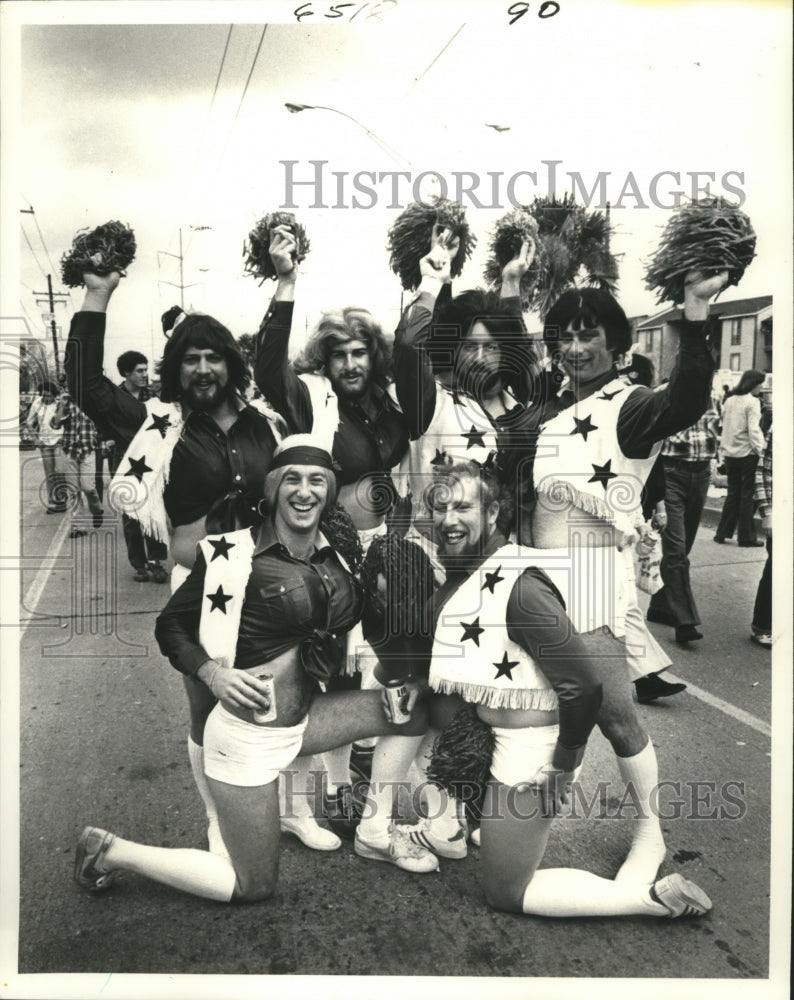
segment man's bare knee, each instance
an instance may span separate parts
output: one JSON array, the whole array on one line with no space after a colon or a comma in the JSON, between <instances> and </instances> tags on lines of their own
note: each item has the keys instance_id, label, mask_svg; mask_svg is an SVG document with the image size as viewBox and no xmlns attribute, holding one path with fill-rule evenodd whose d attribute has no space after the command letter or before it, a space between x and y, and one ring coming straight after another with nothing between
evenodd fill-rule
<instances>
[{"instance_id":1,"label":"man's bare knee","mask_svg":"<svg viewBox=\"0 0 794 1000\"><path fill-rule=\"evenodd\" d=\"M521 913L522 909L524 890L518 891L518 887L513 884L504 884L494 879L486 878L484 887L486 902L493 909L506 912Z\"/></svg>"}]
</instances>

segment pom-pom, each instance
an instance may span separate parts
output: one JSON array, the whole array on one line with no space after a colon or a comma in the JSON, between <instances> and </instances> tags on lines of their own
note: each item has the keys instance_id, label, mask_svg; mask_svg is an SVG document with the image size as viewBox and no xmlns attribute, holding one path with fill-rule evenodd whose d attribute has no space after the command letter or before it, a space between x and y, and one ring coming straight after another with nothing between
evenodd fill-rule
<instances>
[{"instance_id":1,"label":"pom-pom","mask_svg":"<svg viewBox=\"0 0 794 1000\"><path fill-rule=\"evenodd\" d=\"M304 227L297 222L294 213L283 211L267 214L259 220L248 236L243 249L245 260L244 272L260 279L260 285L267 279L276 279L277 275L269 255L271 229L279 226L288 226L296 242L296 248L293 254L293 261L299 265L305 258L310 250L310 243Z\"/></svg>"},{"instance_id":2,"label":"pom-pom","mask_svg":"<svg viewBox=\"0 0 794 1000\"><path fill-rule=\"evenodd\" d=\"M452 237L459 239L459 247L451 263L451 277L459 276L476 243L476 238L471 231L465 216L465 209L458 202L436 197L425 203L412 203L399 215L389 230L387 240L391 268L399 277L403 288L409 290L417 288L421 282L420 261L431 250L433 233L436 226L450 230Z\"/></svg>"},{"instance_id":3,"label":"pom-pom","mask_svg":"<svg viewBox=\"0 0 794 1000\"><path fill-rule=\"evenodd\" d=\"M539 243L537 223L527 207L520 207L511 210L498 220L490 233L489 256L484 269L484 277L487 283L497 290L501 288L503 268L520 252L523 243L528 240L534 244L535 252L531 265L521 279L520 292L523 306L528 309L531 290L537 280L544 247Z\"/></svg>"},{"instance_id":4,"label":"pom-pom","mask_svg":"<svg viewBox=\"0 0 794 1000\"><path fill-rule=\"evenodd\" d=\"M492 729L480 719L474 705L468 705L456 713L451 722L434 742L426 777L465 803L467 811L476 821L480 818L486 787L490 774L490 767L495 740Z\"/></svg>"},{"instance_id":5,"label":"pom-pom","mask_svg":"<svg viewBox=\"0 0 794 1000\"><path fill-rule=\"evenodd\" d=\"M686 274L691 271L700 271L707 275L727 270L729 274L728 285L737 285L755 255L756 235L748 216L737 207L721 197L711 197L687 204L674 213L666 225L658 247L647 266L645 278L647 290L657 292L657 303L670 302L677 305L684 301L684 285Z\"/></svg>"},{"instance_id":6,"label":"pom-pom","mask_svg":"<svg viewBox=\"0 0 794 1000\"><path fill-rule=\"evenodd\" d=\"M103 276L117 270L123 275L126 269L135 257L137 247L133 230L118 221L110 221L92 230L85 229L78 231L73 240L72 247L61 258L61 273L63 284L72 289L84 285L83 275L88 272ZM98 254L102 257L98 264L93 258Z\"/></svg>"}]
</instances>

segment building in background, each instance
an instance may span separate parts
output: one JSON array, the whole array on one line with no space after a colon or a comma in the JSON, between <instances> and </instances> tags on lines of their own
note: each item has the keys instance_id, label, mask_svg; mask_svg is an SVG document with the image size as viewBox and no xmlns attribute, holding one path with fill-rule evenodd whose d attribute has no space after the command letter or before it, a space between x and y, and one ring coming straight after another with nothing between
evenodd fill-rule
<instances>
[{"instance_id":1,"label":"building in background","mask_svg":"<svg viewBox=\"0 0 794 1000\"><path fill-rule=\"evenodd\" d=\"M773 322L772 295L728 301L717 301L711 305L711 314L718 326L714 339L717 369L715 383L733 386L745 370L757 369L768 373L772 372L772 334ZM682 309L668 309L636 323L636 334L639 352L649 357L654 362L659 380L670 376L678 348L678 336L670 324L682 317Z\"/></svg>"}]
</instances>

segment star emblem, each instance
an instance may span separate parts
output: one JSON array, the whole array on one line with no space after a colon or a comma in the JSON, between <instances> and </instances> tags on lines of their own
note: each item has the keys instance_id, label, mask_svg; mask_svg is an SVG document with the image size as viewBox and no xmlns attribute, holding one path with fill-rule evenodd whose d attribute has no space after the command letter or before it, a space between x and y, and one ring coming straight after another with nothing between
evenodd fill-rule
<instances>
[{"instance_id":1,"label":"star emblem","mask_svg":"<svg viewBox=\"0 0 794 1000\"><path fill-rule=\"evenodd\" d=\"M138 459L129 459L130 465L130 469L124 474L135 476L140 484L144 474L153 470L145 462L145 455Z\"/></svg>"},{"instance_id":2,"label":"star emblem","mask_svg":"<svg viewBox=\"0 0 794 1000\"><path fill-rule=\"evenodd\" d=\"M593 463L594 475L587 482L600 482L606 492L609 480L613 478L617 478L617 474L611 471L611 458L602 467Z\"/></svg>"},{"instance_id":3,"label":"star emblem","mask_svg":"<svg viewBox=\"0 0 794 1000\"><path fill-rule=\"evenodd\" d=\"M489 589L489 590L493 595L495 585L504 580L504 577L500 576L501 565L493 572L485 572L485 582L481 588L481 590Z\"/></svg>"},{"instance_id":4,"label":"star emblem","mask_svg":"<svg viewBox=\"0 0 794 1000\"><path fill-rule=\"evenodd\" d=\"M493 665L498 668L494 679L505 676L512 681L512 670L519 665L519 661L509 661L507 657L507 653L505 650L502 660L499 662L494 662Z\"/></svg>"},{"instance_id":5,"label":"star emblem","mask_svg":"<svg viewBox=\"0 0 794 1000\"><path fill-rule=\"evenodd\" d=\"M485 448L484 431L478 431L474 425L472 425L470 431L461 434L467 441L467 450L476 445Z\"/></svg>"},{"instance_id":6,"label":"star emblem","mask_svg":"<svg viewBox=\"0 0 794 1000\"><path fill-rule=\"evenodd\" d=\"M448 456L445 450L440 451L436 449L435 457L431 460L429 464L433 466L440 466L444 465L448 463Z\"/></svg>"},{"instance_id":7,"label":"star emblem","mask_svg":"<svg viewBox=\"0 0 794 1000\"><path fill-rule=\"evenodd\" d=\"M588 433L598 429L597 425L592 425L591 416L588 414L584 420L573 417L575 425L575 429L570 432L570 436L577 434L581 434L586 442Z\"/></svg>"},{"instance_id":8,"label":"star emblem","mask_svg":"<svg viewBox=\"0 0 794 1000\"><path fill-rule=\"evenodd\" d=\"M160 416L152 413L152 424L146 428L147 431L154 430L158 431L163 439L167 429L171 426L170 417L167 413Z\"/></svg>"},{"instance_id":9,"label":"star emblem","mask_svg":"<svg viewBox=\"0 0 794 1000\"><path fill-rule=\"evenodd\" d=\"M479 635L486 631L479 624L480 620L478 616L472 623L459 622L460 626L464 629L464 633L460 641L461 643L471 639L479 648Z\"/></svg>"},{"instance_id":10,"label":"star emblem","mask_svg":"<svg viewBox=\"0 0 794 1000\"><path fill-rule=\"evenodd\" d=\"M208 594L204 596L211 602L211 611L218 609L222 611L223 614L226 614L226 604L232 599L232 595L226 595L223 593L222 586L219 584L217 591L213 594Z\"/></svg>"},{"instance_id":11,"label":"star emblem","mask_svg":"<svg viewBox=\"0 0 794 1000\"><path fill-rule=\"evenodd\" d=\"M212 539L207 539L214 550L214 552L210 562L214 561L217 558L223 556L227 561L229 560L228 553L231 548L235 547L235 543L229 543L223 535L220 540L216 541Z\"/></svg>"},{"instance_id":12,"label":"star emblem","mask_svg":"<svg viewBox=\"0 0 794 1000\"><path fill-rule=\"evenodd\" d=\"M620 388L611 393L603 392L601 396L597 397L597 399L606 401L610 401L619 394L623 392L623 388Z\"/></svg>"}]
</instances>

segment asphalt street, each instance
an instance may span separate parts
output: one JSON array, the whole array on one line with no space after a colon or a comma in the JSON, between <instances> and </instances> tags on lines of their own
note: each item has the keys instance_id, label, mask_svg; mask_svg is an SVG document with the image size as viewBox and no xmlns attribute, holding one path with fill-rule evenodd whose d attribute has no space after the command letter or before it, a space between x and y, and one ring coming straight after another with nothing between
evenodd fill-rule
<instances>
[{"instance_id":1,"label":"asphalt street","mask_svg":"<svg viewBox=\"0 0 794 1000\"><path fill-rule=\"evenodd\" d=\"M134 582L116 521L71 540L64 516L46 516L39 499L40 461L37 452L22 452L22 570L19 972L279 975L652 978L763 980L769 975L770 812L772 771L774 766L771 753L772 656L749 642L751 608L766 551L714 544L708 525L703 524L692 555L692 577L703 620L704 639L682 650L667 626L650 626L673 660L672 672L691 686L686 693L639 708L660 758L660 778L671 783L662 797L668 856L661 873L679 871L702 886L714 901L713 913L702 919L669 921L644 918L550 920L493 912L485 904L476 847L462 861L442 861L439 874L413 875L356 857L349 842L332 855L313 852L284 834L279 888L275 899L253 906L226 906L194 898L132 874L103 896L83 893L72 881L75 841L84 824L97 824L136 841L172 847L205 847L203 811L193 783L186 753L187 708L180 679L153 642L153 620L168 598L168 587ZM610 746L594 731L582 777L584 792L600 806L591 814L558 819L543 866L579 866L611 878L627 850L632 812L619 809L622 791Z\"/></svg>"}]
</instances>

